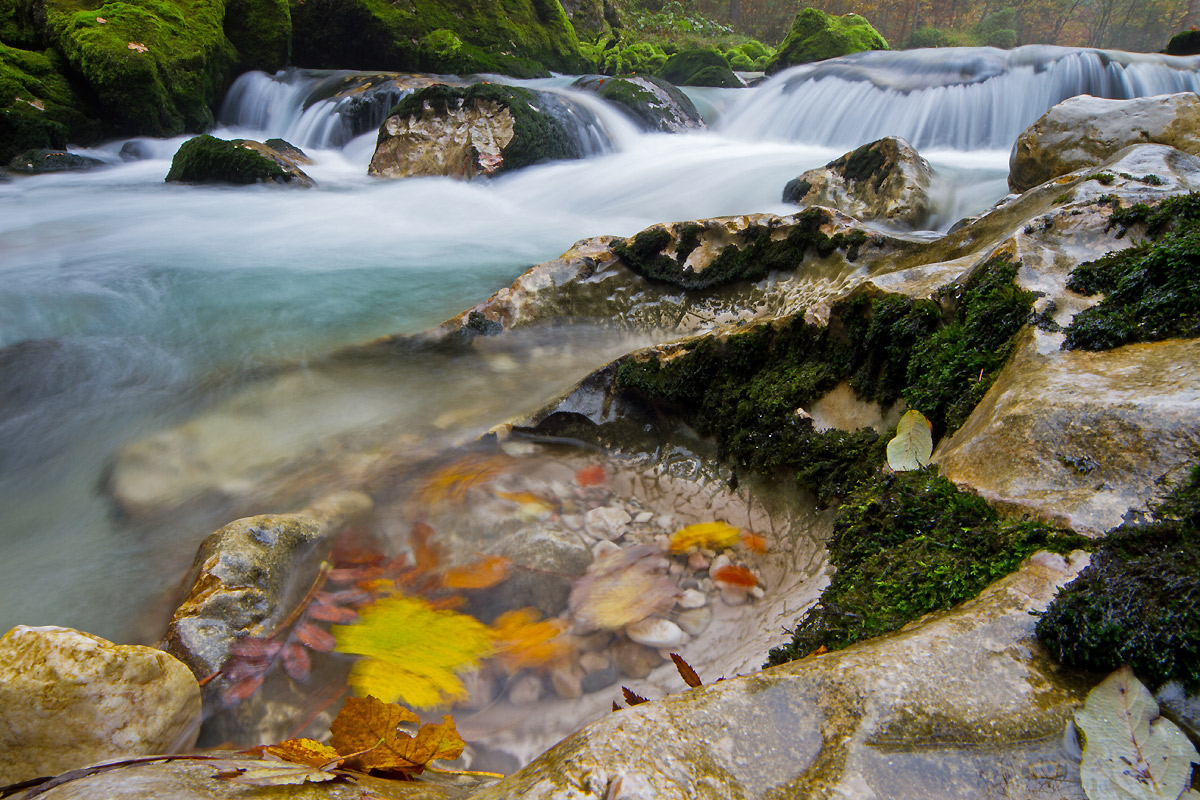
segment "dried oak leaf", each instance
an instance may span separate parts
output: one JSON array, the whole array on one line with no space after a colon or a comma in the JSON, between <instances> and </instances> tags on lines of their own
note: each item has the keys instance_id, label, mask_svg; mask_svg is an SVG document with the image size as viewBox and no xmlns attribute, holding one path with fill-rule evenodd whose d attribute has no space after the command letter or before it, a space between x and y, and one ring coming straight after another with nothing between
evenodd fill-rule
<instances>
[{"instance_id":1,"label":"dried oak leaf","mask_svg":"<svg viewBox=\"0 0 1200 800\"><path fill-rule=\"evenodd\" d=\"M570 643L561 636L566 627L565 621L556 619L541 621L539 612L531 607L502 613L493 623L494 636L497 643L497 659L510 674L525 668L549 667L567 658L574 648Z\"/></svg>"},{"instance_id":2,"label":"dried oak leaf","mask_svg":"<svg viewBox=\"0 0 1200 800\"><path fill-rule=\"evenodd\" d=\"M512 564L510 559L497 555L489 555L474 563L447 569L442 575L442 584L445 588L456 589L483 589L499 584L508 577Z\"/></svg>"},{"instance_id":3,"label":"dried oak leaf","mask_svg":"<svg viewBox=\"0 0 1200 800\"><path fill-rule=\"evenodd\" d=\"M492 635L489 629L473 617L449 611L435 609L419 598L395 594L361 610L360 623L348 626L334 626L338 652L362 656L352 669L350 683L359 694L376 696L390 702L401 700L415 708L432 708L467 696L467 692L457 674L477 667L480 660L492 650Z\"/></svg>"},{"instance_id":4,"label":"dried oak leaf","mask_svg":"<svg viewBox=\"0 0 1200 800\"><path fill-rule=\"evenodd\" d=\"M709 522L690 525L674 533L671 538L670 547L671 551L679 553L702 547L718 550L733 546L739 540L741 532L739 528L724 522Z\"/></svg>"},{"instance_id":5,"label":"dried oak leaf","mask_svg":"<svg viewBox=\"0 0 1200 800\"><path fill-rule=\"evenodd\" d=\"M414 737L397 728L401 724L419 722L419 717L402 706L382 702L377 698L369 696L362 698L349 698L331 726L331 741L337 751L348 754L344 766L354 770L394 773L410 776L420 774L431 760L453 760L462 754L465 744L457 732L452 718L447 714L441 724L427 724L422 726Z\"/></svg>"}]
</instances>

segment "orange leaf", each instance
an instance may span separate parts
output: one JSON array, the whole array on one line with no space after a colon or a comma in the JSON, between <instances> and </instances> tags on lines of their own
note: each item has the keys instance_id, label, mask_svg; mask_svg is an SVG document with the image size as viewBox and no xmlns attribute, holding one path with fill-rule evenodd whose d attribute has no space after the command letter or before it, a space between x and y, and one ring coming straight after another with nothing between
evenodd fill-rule
<instances>
[{"instance_id":1,"label":"orange leaf","mask_svg":"<svg viewBox=\"0 0 1200 800\"><path fill-rule=\"evenodd\" d=\"M471 454L437 470L433 474L414 494L417 502L427 505L434 505L462 502L471 488L487 483L500 475L512 466L513 461L509 456L497 455Z\"/></svg>"},{"instance_id":2,"label":"orange leaf","mask_svg":"<svg viewBox=\"0 0 1200 800\"><path fill-rule=\"evenodd\" d=\"M418 570L426 571L435 569L440 561L441 555L441 547L431 541L434 531L427 523L417 522L413 526L409 539Z\"/></svg>"},{"instance_id":3,"label":"orange leaf","mask_svg":"<svg viewBox=\"0 0 1200 800\"><path fill-rule=\"evenodd\" d=\"M373 696L363 698L349 698L330 728L332 743L339 753L356 755L347 757L346 766L352 769L417 775L434 759L456 759L462 754L465 744L458 734L452 718L448 715L443 718L443 724L424 724L414 737L398 729L399 724L419 722L419 717L401 705L384 703Z\"/></svg>"},{"instance_id":4,"label":"orange leaf","mask_svg":"<svg viewBox=\"0 0 1200 800\"><path fill-rule=\"evenodd\" d=\"M447 569L442 578L442 585L447 588L456 589L483 589L496 585L507 578L511 567L511 560L502 556L490 555L475 563Z\"/></svg>"},{"instance_id":5,"label":"orange leaf","mask_svg":"<svg viewBox=\"0 0 1200 800\"><path fill-rule=\"evenodd\" d=\"M692 668L681 656L675 653L670 653L670 656L683 680L688 686L693 688L701 686L702 682L695 671Z\"/></svg>"},{"instance_id":6,"label":"orange leaf","mask_svg":"<svg viewBox=\"0 0 1200 800\"><path fill-rule=\"evenodd\" d=\"M742 543L746 549L754 553L761 554L766 554L768 551L768 544L766 538L745 530L741 535Z\"/></svg>"},{"instance_id":7,"label":"orange leaf","mask_svg":"<svg viewBox=\"0 0 1200 800\"><path fill-rule=\"evenodd\" d=\"M532 667L547 667L561 661L571 653L573 647L560 637L566 627L566 622L562 620L538 621L539 614L533 607L503 613L493 622L494 634L498 649L497 658L509 673Z\"/></svg>"},{"instance_id":8,"label":"orange leaf","mask_svg":"<svg viewBox=\"0 0 1200 800\"><path fill-rule=\"evenodd\" d=\"M607 476L605 470L600 465L593 465L578 470L575 475L576 481L580 487L585 488L601 484L606 480Z\"/></svg>"},{"instance_id":9,"label":"orange leaf","mask_svg":"<svg viewBox=\"0 0 1200 800\"><path fill-rule=\"evenodd\" d=\"M287 740L277 744L255 749L277 756L286 761L317 767L321 767L342 761L342 757L337 750L311 739L304 738Z\"/></svg>"},{"instance_id":10,"label":"orange leaf","mask_svg":"<svg viewBox=\"0 0 1200 800\"><path fill-rule=\"evenodd\" d=\"M747 568L736 565L722 566L713 572L712 577L714 581L734 586L746 588L752 588L758 585L758 578Z\"/></svg>"}]
</instances>

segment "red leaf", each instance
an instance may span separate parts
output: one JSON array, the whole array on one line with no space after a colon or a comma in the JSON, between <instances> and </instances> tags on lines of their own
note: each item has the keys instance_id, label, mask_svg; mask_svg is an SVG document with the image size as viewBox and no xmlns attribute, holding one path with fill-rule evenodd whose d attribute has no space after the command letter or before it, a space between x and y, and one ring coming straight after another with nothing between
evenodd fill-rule
<instances>
[{"instance_id":1,"label":"red leaf","mask_svg":"<svg viewBox=\"0 0 1200 800\"><path fill-rule=\"evenodd\" d=\"M336 640L331 633L308 622L301 622L296 626L295 631L296 638L307 647L317 652L332 652L336 646Z\"/></svg>"},{"instance_id":2,"label":"red leaf","mask_svg":"<svg viewBox=\"0 0 1200 800\"><path fill-rule=\"evenodd\" d=\"M306 682L311 673L311 659L305 647L299 643L292 643L285 649L282 659L284 670L292 679L301 682Z\"/></svg>"},{"instance_id":3,"label":"red leaf","mask_svg":"<svg viewBox=\"0 0 1200 800\"><path fill-rule=\"evenodd\" d=\"M575 475L576 481L580 487L585 488L601 484L606 480L607 476L606 472L601 466L593 465L578 470Z\"/></svg>"},{"instance_id":4,"label":"red leaf","mask_svg":"<svg viewBox=\"0 0 1200 800\"><path fill-rule=\"evenodd\" d=\"M692 668L679 654L674 653L670 653L670 657L674 663L682 679L688 686L693 688L702 686L702 682L695 671Z\"/></svg>"},{"instance_id":5,"label":"red leaf","mask_svg":"<svg viewBox=\"0 0 1200 800\"><path fill-rule=\"evenodd\" d=\"M649 702L648 699L638 695L626 687L622 686L622 692L626 701L630 707L642 703Z\"/></svg>"},{"instance_id":6,"label":"red leaf","mask_svg":"<svg viewBox=\"0 0 1200 800\"><path fill-rule=\"evenodd\" d=\"M237 705L252 696L262 686L263 676L259 674L245 678L233 684L222 696L222 702L224 706L229 707Z\"/></svg>"},{"instance_id":7,"label":"red leaf","mask_svg":"<svg viewBox=\"0 0 1200 800\"><path fill-rule=\"evenodd\" d=\"M326 605L317 603L310 606L307 610L307 615L314 619L326 622L345 624L357 621L359 615L351 609L333 605Z\"/></svg>"},{"instance_id":8,"label":"red leaf","mask_svg":"<svg viewBox=\"0 0 1200 800\"><path fill-rule=\"evenodd\" d=\"M747 568L735 565L731 565L718 568L711 574L714 581L745 588L752 588L758 585L758 578Z\"/></svg>"}]
</instances>

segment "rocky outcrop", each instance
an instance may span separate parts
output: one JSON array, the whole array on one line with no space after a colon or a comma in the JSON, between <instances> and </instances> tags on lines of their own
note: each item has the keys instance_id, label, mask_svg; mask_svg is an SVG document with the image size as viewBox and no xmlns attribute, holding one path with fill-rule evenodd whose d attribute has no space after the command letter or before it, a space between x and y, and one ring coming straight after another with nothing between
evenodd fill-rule
<instances>
[{"instance_id":1,"label":"rocky outcrop","mask_svg":"<svg viewBox=\"0 0 1200 800\"><path fill-rule=\"evenodd\" d=\"M766 67L766 72L770 75L792 66L818 61L868 50L886 50L890 49L885 39L861 16L851 13L840 16L835 16L814 8L804 8L797 14L787 35Z\"/></svg>"},{"instance_id":2,"label":"rocky outcrop","mask_svg":"<svg viewBox=\"0 0 1200 800\"><path fill-rule=\"evenodd\" d=\"M614 78L606 78L598 76L586 76L577 80L572 86L593 92L626 112L642 130L674 133L704 128L706 124L690 99L673 85L660 78L639 76L626 76Z\"/></svg>"},{"instance_id":3,"label":"rocky outcrop","mask_svg":"<svg viewBox=\"0 0 1200 800\"><path fill-rule=\"evenodd\" d=\"M1099 166L1126 147L1136 144L1153 143L1164 144L1194 155L1200 155L1200 98L1190 92L1126 100L1111 100L1084 95L1071 98L1053 107L1018 137L1010 156L1009 186L1013 191L1022 192L1047 181L1079 169Z\"/></svg>"},{"instance_id":4,"label":"rocky outcrop","mask_svg":"<svg viewBox=\"0 0 1200 800\"><path fill-rule=\"evenodd\" d=\"M56 774L103 760L176 752L190 748L196 739L201 708L200 689L190 670L170 655L149 647L116 645L99 637L66 628L17 626L0 639L0 752L0 785Z\"/></svg>"},{"instance_id":5,"label":"rocky outcrop","mask_svg":"<svg viewBox=\"0 0 1200 800\"><path fill-rule=\"evenodd\" d=\"M174 156L165 181L195 184L221 184L244 185L259 183L268 183L308 188L314 185L312 179L299 168L298 163L310 163L303 152L283 140L277 139L262 143L244 139L222 140L205 134L189 140L183 144Z\"/></svg>"},{"instance_id":6,"label":"rocky outcrop","mask_svg":"<svg viewBox=\"0 0 1200 800\"><path fill-rule=\"evenodd\" d=\"M698 48L679 51L670 57L658 73L658 77L677 86L702 86L736 88L744 86L743 82L732 72L724 56L715 50Z\"/></svg>"},{"instance_id":7,"label":"rocky outcrop","mask_svg":"<svg viewBox=\"0 0 1200 800\"><path fill-rule=\"evenodd\" d=\"M931 188L937 179L930 165L903 139L889 137L862 146L819 168L808 171L785 185L782 201L804 205L819 205L834 208L850 216L866 221L882 221L917 228L929 227L934 206Z\"/></svg>"},{"instance_id":8,"label":"rocky outcrop","mask_svg":"<svg viewBox=\"0 0 1200 800\"><path fill-rule=\"evenodd\" d=\"M405 97L384 120L368 174L389 178L444 176L463 178L499 174L546 161L584 157L589 150L574 121L577 115L591 116L556 95L496 84L475 84L465 88L437 85Z\"/></svg>"},{"instance_id":9,"label":"rocky outcrop","mask_svg":"<svg viewBox=\"0 0 1200 800\"><path fill-rule=\"evenodd\" d=\"M97 111L81 98L64 74L64 65L57 54L16 49L0 43L0 163L6 163L22 152L33 149L62 149L69 143L86 143L96 138L102 130L95 118Z\"/></svg>"}]
</instances>

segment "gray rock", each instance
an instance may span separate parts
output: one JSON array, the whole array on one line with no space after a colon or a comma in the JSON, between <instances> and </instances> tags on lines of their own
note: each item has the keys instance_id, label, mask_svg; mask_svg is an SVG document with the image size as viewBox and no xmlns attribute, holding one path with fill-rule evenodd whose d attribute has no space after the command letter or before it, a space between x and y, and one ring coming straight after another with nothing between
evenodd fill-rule
<instances>
[{"instance_id":1,"label":"gray rock","mask_svg":"<svg viewBox=\"0 0 1200 800\"><path fill-rule=\"evenodd\" d=\"M624 76L612 78L601 76L584 76L575 81L574 87L593 92L622 109L645 131L674 133L705 128L704 120L690 99L674 85L660 78L649 76Z\"/></svg>"},{"instance_id":2,"label":"gray rock","mask_svg":"<svg viewBox=\"0 0 1200 800\"><path fill-rule=\"evenodd\" d=\"M68 171L80 171L105 166L105 162L95 158L80 155L61 150L43 149L36 149L23 152L12 159L7 167L14 172L28 174L41 174Z\"/></svg>"},{"instance_id":3,"label":"gray rock","mask_svg":"<svg viewBox=\"0 0 1200 800\"><path fill-rule=\"evenodd\" d=\"M585 573L593 558L590 548L578 534L548 526L533 524L504 538L496 544L495 552L512 560L513 566L508 578L487 593L485 600L494 612L534 606L546 617L554 617L566 607L572 579Z\"/></svg>"},{"instance_id":4,"label":"gray rock","mask_svg":"<svg viewBox=\"0 0 1200 800\"><path fill-rule=\"evenodd\" d=\"M1126 100L1112 100L1083 95L1067 99L1052 108L1019 136L1011 152L1009 184L1013 191L1023 191L1078 169L1099 166L1129 145L1149 143L1165 144L1193 155L1200 155L1200 98L1189 92Z\"/></svg>"}]
</instances>

